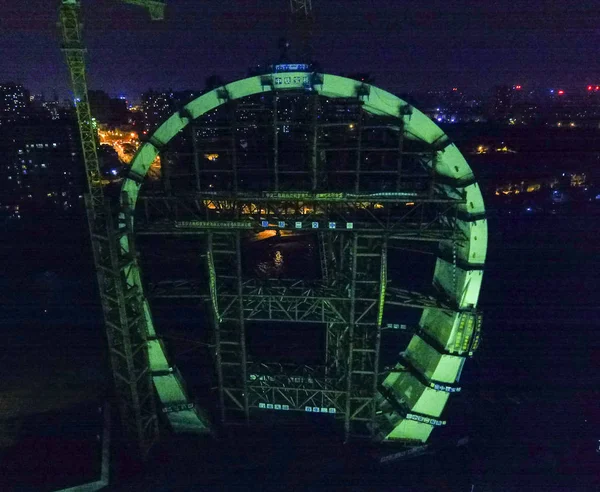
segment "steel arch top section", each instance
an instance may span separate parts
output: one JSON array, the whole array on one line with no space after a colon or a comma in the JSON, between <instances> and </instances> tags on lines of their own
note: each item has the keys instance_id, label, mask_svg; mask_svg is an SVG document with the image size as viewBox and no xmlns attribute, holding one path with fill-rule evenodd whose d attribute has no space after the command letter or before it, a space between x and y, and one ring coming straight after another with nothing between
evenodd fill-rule
<instances>
[{"instance_id":1,"label":"steel arch top section","mask_svg":"<svg viewBox=\"0 0 600 492\"><path fill-rule=\"evenodd\" d=\"M134 208L141 184L151 164L161 149L176 135L193 120L229 101L271 91L303 90L313 92L329 98L346 98L359 97L364 101L363 110L373 114L395 118L403 124L406 137L421 140L432 145L437 151L435 171L438 175L454 180L458 183L469 183L473 181L472 171L458 149L449 140L441 129L425 115L398 97L382 89L348 78L327 74L319 74L303 72L291 72L256 76L236 81L207 93L190 102L180 111L174 114L159 127L149 141L141 147L133 160L129 178L123 183L123 189L127 194L129 204L123 204ZM467 204L465 212L471 215L481 215L485 211L481 192L477 189L467 190Z\"/></svg>"}]
</instances>

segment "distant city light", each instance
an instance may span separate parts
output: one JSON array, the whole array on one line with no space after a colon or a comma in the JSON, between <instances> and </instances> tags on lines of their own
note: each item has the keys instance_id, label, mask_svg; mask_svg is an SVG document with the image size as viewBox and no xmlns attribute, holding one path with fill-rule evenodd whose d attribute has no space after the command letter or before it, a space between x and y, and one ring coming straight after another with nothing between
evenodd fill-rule
<instances>
[{"instance_id":1,"label":"distant city light","mask_svg":"<svg viewBox=\"0 0 600 492\"><path fill-rule=\"evenodd\" d=\"M563 90L559 90L558 93L558 95L564 95L565 91Z\"/></svg>"},{"instance_id":2,"label":"distant city light","mask_svg":"<svg viewBox=\"0 0 600 492\"><path fill-rule=\"evenodd\" d=\"M452 90L452 91L456 91L459 89L457 87L453 87Z\"/></svg>"},{"instance_id":3,"label":"distant city light","mask_svg":"<svg viewBox=\"0 0 600 492\"><path fill-rule=\"evenodd\" d=\"M593 88L590 84L587 88L588 91L591 91Z\"/></svg>"},{"instance_id":4,"label":"distant city light","mask_svg":"<svg viewBox=\"0 0 600 492\"><path fill-rule=\"evenodd\" d=\"M111 169L111 174L115 176L119 173L118 172L116 169Z\"/></svg>"}]
</instances>

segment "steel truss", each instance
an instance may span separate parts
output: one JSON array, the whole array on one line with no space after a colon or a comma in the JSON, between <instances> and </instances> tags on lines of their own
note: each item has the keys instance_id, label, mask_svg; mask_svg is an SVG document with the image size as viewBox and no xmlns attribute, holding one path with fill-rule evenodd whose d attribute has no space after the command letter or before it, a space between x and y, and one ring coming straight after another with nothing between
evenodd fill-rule
<instances>
[{"instance_id":1,"label":"steel truss","mask_svg":"<svg viewBox=\"0 0 600 492\"><path fill-rule=\"evenodd\" d=\"M466 201L460 191L452 194L435 177L435 148L417 142L406 145L401 117L380 121L366 115L359 98L343 102L353 109L349 121L328 116L318 95L305 94L304 117L298 121L288 121L282 112L291 94L274 93L273 98L245 113L241 102L226 104L217 121L197 121L191 130L190 151L162 149L162 190L147 190L137 198L136 234L148 236L199 236L205 240L204 258L208 282L184 280L165 280L149 286L150 298L180 298L204 301L210 306L220 419L223 424L247 423L255 410L306 411L333 414L343 422L345 441L355 437L375 438L376 400L384 374L379 364L383 311L386 304L420 309L430 308L454 311L449 301L405 290L388 288L387 267L388 248L416 241L431 245L452 239L456 242L465 240L458 227L457 208ZM313 280L249 278L243 271L243 246L265 230L269 234L304 235L318 246L321 277ZM253 359L246 346L247 323L275 322L322 324L326 343L323 366L271 364ZM279 147L287 124L299 129L304 169ZM249 161L241 144L248 131L259 131L273 148ZM265 191L251 191L247 188L248 166L256 166L255 184L266 175ZM388 191L371 191L375 179L386 179ZM330 191L328 183L344 183L344 192ZM338 144L336 132L351 132L350 136ZM307 187L298 191L297 178ZM177 187L178 182L188 187L186 192ZM336 164L336 154L345 156ZM197 137L206 135L208 143Z\"/></svg>"},{"instance_id":2,"label":"steel truss","mask_svg":"<svg viewBox=\"0 0 600 492\"><path fill-rule=\"evenodd\" d=\"M431 198L420 195L407 197L403 194L392 196L363 195L354 197L333 193L328 197L310 193L305 199L291 198L293 193L262 196L234 197L204 193L172 196L158 195L145 195L140 197L140 208L144 211L138 218L137 233L147 235L179 235L206 234L206 230L233 227L241 229L268 230L292 229L297 232L338 232L342 231L386 235L391 239L397 239L439 242L455 233L455 219L451 213L462 200L438 196Z\"/></svg>"},{"instance_id":3,"label":"steel truss","mask_svg":"<svg viewBox=\"0 0 600 492\"><path fill-rule=\"evenodd\" d=\"M336 291L315 285L310 285L304 281L280 279L263 281L255 279L250 279L243 282L245 307L249 311L253 310L253 302L262 308L252 312L252 321L296 321L320 323L327 323L327 315L346 323L346 318L341 318L337 311L330 310L329 304L333 302L350 302L347 296L337 296ZM199 280L179 279L175 280L164 280L149 285L148 294L151 299L184 299L210 301L210 295L202 292L206 290L203 282ZM386 291L386 304L415 309L436 309L451 312L457 311L448 301L434 296L403 289L389 287ZM237 294L222 294L220 297L229 301L225 307L225 314L229 312L229 304L232 298L237 298ZM360 298L361 301L373 303L377 301L377 297Z\"/></svg>"},{"instance_id":4,"label":"steel truss","mask_svg":"<svg viewBox=\"0 0 600 492\"><path fill-rule=\"evenodd\" d=\"M144 319L143 302L139 290L126 280L132 275L135 258L127 251L121 251L120 237L132 231L115 225L102 186L102 179L97 151L96 132L90 109L86 77L85 52L82 36L79 0L62 0L59 15L63 51L68 65L79 128L88 189L86 196L86 209L105 323L115 387L120 408L123 427L130 440L136 444L139 455L145 458L151 446L158 438L158 424L152 379L150 373ZM163 3L151 0L129 0L129 2L149 8L153 19L162 18Z\"/></svg>"},{"instance_id":5,"label":"steel truss","mask_svg":"<svg viewBox=\"0 0 600 492\"><path fill-rule=\"evenodd\" d=\"M86 205L88 213L88 220L101 301L103 309L113 377L121 411L122 424L127 435L137 444L141 456L145 457L158 438L159 432L154 389L149 365L146 330L143 300L139 289L128 281L135 267L135 257L131 250L127 251L122 250L120 239L123 235L128 235L132 239L131 231L123 227L115 228L108 203L104 206L104 214L94 214L94 209L91 202L93 198L86 194Z\"/></svg>"},{"instance_id":6,"label":"steel truss","mask_svg":"<svg viewBox=\"0 0 600 492\"><path fill-rule=\"evenodd\" d=\"M344 401L346 393L335 378L328 377L324 367L317 367L305 365L250 363L248 372L249 380L248 387L250 394L250 407L257 409L269 409L287 411L306 411L310 412L334 414L338 417L343 417L345 410Z\"/></svg>"},{"instance_id":7,"label":"steel truss","mask_svg":"<svg viewBox=\"0 0 600 492\"><path fill-rule=\"evenodd\" d=\"M222 289L216 302L210 294L203 293L201 281L179 280L166 280L150 286L149 295L155 299L196 299L212 303L220 321L216 330L215 350L224 388L220 391L224 409L229 411L222 416L224 422L251 409L265 409L329 413L344 421L347 437L370 437L370 424L375 419L373 395L383 375L379 370L378 358L381 333L381 315L384 303L402 307L419 309L430 308L451 312L455 309L446 301L415 292L393 288L381 290L386 283L383 245L356 235L343 250L348 259L356 258L356 274L353 282L334 285L297 280L276 279L247 279L242 282L242 299L238 293ZM244 321L263 322L277 321L324 324L326 331L326 359L324 367L316 367L257 363L247 357L244 392L241 391L242 373L241 361L246 350L241 339L239 305L243 305ZM221 287L227 284L233 285L237 280L230 267L228 274L222 275ZM216 251L213 243L213 256L231 254L231 250ZM371 280L372 270L380 269L379 281ZM247 410L243 393L248 391ZM305 375L304 379L298 379L300 373Z\"/></svg>"}]
</instances>

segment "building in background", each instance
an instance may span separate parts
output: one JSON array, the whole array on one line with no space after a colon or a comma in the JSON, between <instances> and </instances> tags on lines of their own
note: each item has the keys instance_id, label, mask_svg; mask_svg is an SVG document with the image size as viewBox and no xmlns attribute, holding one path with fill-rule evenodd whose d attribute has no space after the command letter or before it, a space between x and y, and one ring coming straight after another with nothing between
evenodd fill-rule
<instances>
[{"instance_id":1,"label":"building in background","mask_svg":"<svg viewBox=\"0 0 600 492\"><path fill-rule=\"evenodd\" d=\"M111 98L106 92L99 90L90 90L88 95L92 116L100 123L111 126L120 126L128 123L129 115L129 111L127 105L127 101L123 98Z\"/></svg>"},{"instance_id":2,"label":"building in background","mask_svg":"<svg viewBox=\"0 0 600 492\"><path fill-rule=\"evenodd\" d=\"M169 117L173 113L175 106L174 93L171 91L162 91L162 92L151 90L142 95L143 129L143 133L150 134L163 121Z\"/></svg>"},{"instance_id":3,"label":"building in background","mask_svg":"<svg viewBox=\"0 0 600 492\"><path fill-rule=\"evenodd\" d=\"M40 216L72 213L81 208L84 189L84 176L83 165L81 161L79 135L75 118L60 119L54 120L45 118L18 121L10 125L3 125L0 129L0 216L2 220L23 218L29 216Z\"/></svg>"},{"instance_id":4,"label":"building in background","mask_svg":"<svg viewBox=\"0 0 600 492\"><path fill-rule=\"evenodd\" d=\"M195 90L174 91L170 90L160 91L150 90L142 94L142 103L141 107L143 115L143 133L149 134L176 111L182 108L188 103L201 95L203 91Z\"/></svg>"},{"instance_id":5,"label":"building in background","mask_svg":"<svg viewBox=\"0 0 600 492\"><path fill-rule=\"evenodd\" d=\"M27 115L30 99L29 93L22 85L11 82L0 83L0 125L7 125L27 117Z\"/></svg>"},{"instance_id":6,"label":"building in background","mask_svg":"<svg viewBox=\"0 0 600 492\"><path fill-rule=\"evenodd\" d=\"M480 98L472 94L470 94L456 87L453 87L446 90L432 90L425 92L418 92L400 95L403 99L419 108L424 113L433 120L439 123L447 123L451 124L460 123L468 123L472 122L481 123L487 121L487 117L484 111L484 106Z\"/></svg>"},{"instance_id":7,"label":"building in background","mask_svg":"<svg viewBox=\"0 0 600 492\"><path fill-rule=\"evenodd\" d=\"M506 120L509 118L511 110L513 106L515 89L513 87L506 85L499 85L494 87L491 108L491 118L495 120Z\"/></svg>"}]
</instances>

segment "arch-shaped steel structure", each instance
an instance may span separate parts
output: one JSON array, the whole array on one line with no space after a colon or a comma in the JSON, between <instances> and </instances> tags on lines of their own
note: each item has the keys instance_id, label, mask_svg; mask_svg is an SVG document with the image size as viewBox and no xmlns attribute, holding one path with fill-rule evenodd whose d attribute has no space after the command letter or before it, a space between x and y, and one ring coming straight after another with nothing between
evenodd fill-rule
<instances>
[{"instance_id":1,"label":"arch-shaped steel structure","mask_svg":"<svg viewBox=\"0 0 600 492\"><path fill-rule=\"evenodd\" d=\"M120 227L133 227L133 214L124 212L135 209L142 182L151 164L164 146L193 120L227 102L266 92L295 90L306 91L330 98L361 98L364 111L376 115L389 116L402 122L406 138L424 141L436 150L431 170L437 178L437 187L448 196L463 199L457 208L456 225L464 239L458 242L449 239L441 241L433 281L434 285L449 301L449 309L425 308L420 319L419 330L413 337L403 355L403 362L385 378L377 397L379 435L386 440L426 441L434 427L441 424L440 418L450 393L455 391L465 360L477 346L479 334L479 318L475 309L478 301L487 246L487 226L482 195L469 166L455 145L451 143L442 130L427 117L396 96L379 88L335 75L298 72L261 75L236 81L198 97L163 123L140 149L133 160L129 176L122 185ZM180 376L169 364L164 348L156 334L148 302L144 301L150 367L158 395L175 430L204 432L209 430L209 423L202 413L191 404ZM128 284L142 289L139 267L135 266L124 272ZM129 236L123 235L121 241L122 253L127 254L130 249ZM408 363L410 371L405 370Z\"/></svg>"}]
</instances>

